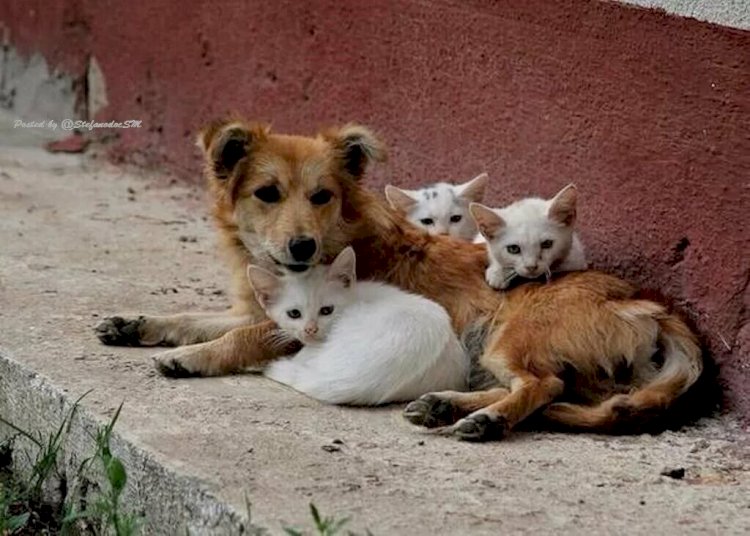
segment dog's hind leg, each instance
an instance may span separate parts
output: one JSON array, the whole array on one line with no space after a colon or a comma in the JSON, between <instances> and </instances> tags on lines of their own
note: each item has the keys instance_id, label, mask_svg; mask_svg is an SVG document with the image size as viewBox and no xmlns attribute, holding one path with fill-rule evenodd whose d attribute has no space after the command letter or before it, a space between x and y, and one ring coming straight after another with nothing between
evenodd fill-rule
<instances>
[{"instance_id":1,"label":"dog's hind leg","mask_svg":"<svg viewBox=\"0 0 750 536\"><path fill-rule=\"evenodd\" d=\"M510 394L502 399L472 413L455 424L454 429L454 434L461 439L473 441L481 441L491 439L500 439L514 426L540 408L545 406L562 394L564 387L564 382L552 374L542 378L527 373L518 375L513 381Z\"/></svg>"},{"instance_id":2,"label":"dog's hind leg","mask_svg":"<svg viewBox=\"0 0 750 536\"><path fill-rule=\"evenodd\" d=\"M447 391L428 393L407 405L403 414L405 418L414 424L430 428L449 425L472 412L485 407L502 399L509 394L509 390L502 388L494 388L489 390L466 393L454 391Z\"/></svg>"},{"instance_id":3,"label":"dog's hind leg","mask_svg":"<svg viewBox=\"0 0 750 536\"><path fill-rule=\"evenodd\" d=\"M203 313L189 313L166 316L109 317L103 320L95 329L97 335L101 342L108 345L129 346L181 346L214 340L239 327L251 324L261 319L257 315L245 314L238 314L231 310L225 312Z\"/></svg>"},{"instance_id":4,"label":"dog's hind leg","mask_svg":"<svg viewBox=\"0 0 750 536\"><path fill-rule=\"evenodd\" d=\"M218 376L240 371L247 367L258 366L284 355L288 355L299 349L299 342L276 338L277 326L271 321L265 321L257 324L237 328L212 341L196 344L162 352L153 357L157 369L164 375L174 377L203 376Z\"/></svg>"}]
</instances>

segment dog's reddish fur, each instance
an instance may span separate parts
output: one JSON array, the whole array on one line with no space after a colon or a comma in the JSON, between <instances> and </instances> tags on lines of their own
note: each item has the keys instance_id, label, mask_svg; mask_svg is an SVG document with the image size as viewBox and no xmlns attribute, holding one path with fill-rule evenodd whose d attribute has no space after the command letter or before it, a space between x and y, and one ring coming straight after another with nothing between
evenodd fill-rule
<instances>
[{"instance_id":1,"label":"dog's reddish fur","mask_svg":"<svg viewBox=\"0 0 750 536\"><path fill-rule=\"evenodd\" d=\"M450 424L462 417L453 430L465 439L482 439L501 434L543 406L548 418L575 428L613 430L619 421L665 410L695 381L701 370L700 351L690 329L655 302L634 299L635 288L615 277L595 272L574 273L545 285L527 284L506 293L495 292L484 282L485 247L428 234L416 228L359 183L369 162L383 159L383 148L368 130L354 125L327 131L315 137L273 135L268 128L237 121L214 124L205 130L200 142L206 156L206 171L213 195L215 220L233 271L235 306L228 316L143 317L132 321L120 319L101 330L112 335L106 343L179 344L201 342L155 356L164 373L205 375L224 374L264 362L290 350L270 345L267 335L273 328L264 318L244 274L249 262L272 268L288 261L285 246L290 237L301 233L315 238L320 246L312 262L327 262L349 243L356 249L359 277L385 281L433 299L447 308L458 334L478 323L491 328L481 363L497 377L501 387L480 393L433 393L409 405L405 415L418 425ZM668 347L671 366L681 360L670 378L660 376L651 359L659 346ZM592 406L555 401L573 384ZM629 385L615 387L611 379L622 362L634 370ZM280 190L280 200L270 203L257 199L257 190L270 184ZM122 326L137 321L137 340L118 338ZM311 203L311 196L323 189L332 194L330 201L319 206ZM573 368L578 379L566 386L564 372Z\"/></svg>"}]
</instances>

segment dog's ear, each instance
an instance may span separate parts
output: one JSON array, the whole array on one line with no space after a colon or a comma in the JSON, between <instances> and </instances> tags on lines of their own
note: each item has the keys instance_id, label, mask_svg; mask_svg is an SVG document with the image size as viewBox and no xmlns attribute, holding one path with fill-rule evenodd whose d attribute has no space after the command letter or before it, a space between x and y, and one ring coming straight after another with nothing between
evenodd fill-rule
<instances>
[{"instance_id":1,"label":"dog's ear","mask_svg":"<svg viewBox=\"0 0 750 536\"><path fill-rule=\"evenodd\" d=\"M386 158L386 152L384 146L368 128L353 123L340 128L327 131L324 136L334 148L341 163L342 168L352 177L356 180L362 178L369 164L373 162L383 162Z\"/></svg>"},{"instance_id":2,"label":"dog's ear","mask_svg":"<svg viewBox=\"0 0 750 536\"><path fill-rule=\"evenodd\" d=\"M258 266L250 264L247 268L247 276L255 293L256 298L261 307L266 308L276 297L281 285L281 279L274 274Z\"/></svg>"},{"instance_id":3,"label":"dog's ear","mask_svg":"<svg viewBox=\"0 0 750 536\"><path fill-rule=\"evenodd\" d=\"M497 214L494 210L479 203L470 203L469 208L470 213L476 224L480 232L485 239L489 241L495 238L498 232L506 223L501 216Z\"/></svg>"},{"instance_id":4,"label":"dog's ear","mask_svg":"<svg viewBox=\"0 0 750 536\"><path fill-rule=\"evenodd\" d=\"M577 190L574 184L569 184L559 192L553 198L548 211L548 218L553 221L566 226L570 226L575 222L577 211L576 207L577 199Z\"/></svg>"},{"instance_id":5,"label":"dog's ear","mask_svg":"<svg viewBox=\"0 0 750 536\"><path fill-rule=\"evenodd\" d=\"M267 135L268 131L267 127L256 125L248 125L240 121L214 121L202 130L198 137L197 144L202 150L206 162L214 176L220 180L228 179L242 160L250 156L254 145Z\"/></svg>"},{"instance_id":6,"label":"dog's ear","mask_svg":"<svg viewBox=\"0 0 750 536\"><path fill-rule=\"evenodd\" d=\"M356 282L356 257L353 247L349 246L340 252L328 269L327 278L332 281L340 281L347 289Z\"/></svg>"},{"instance_id":7,"label":"dog's ear","mask_svg":"<svg viewBox=\"0 0 750 536\"><path fill-rule=\"evenodd\" d=\"M392 208L407 213L419 202L406 191L389 184L385 188L385 195L386 199Z\"/></svg>"},{"instance_id":8,"label":"dog's ear","mask_svg":"<svg viewBox=\"0 0 750 536\"><path fill-rule=\"evenodd\" d=\"M458 196L470 202L481 202L484 196L485 190L488 180L488 173L482 173L469 181L456 187Z\"/></svg>"}]
</instances>

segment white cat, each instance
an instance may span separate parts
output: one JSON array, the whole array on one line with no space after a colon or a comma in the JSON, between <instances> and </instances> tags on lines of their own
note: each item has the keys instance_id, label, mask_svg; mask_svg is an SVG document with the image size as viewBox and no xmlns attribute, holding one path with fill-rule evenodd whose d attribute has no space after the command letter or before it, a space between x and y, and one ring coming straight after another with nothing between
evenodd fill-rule
<instances>
[{"instance_id":1,"label":"white cat","mask_svg":"<svg viewBox=\"0 0 750 536\"><path fill-rule=\"evenodd\" d=\"M448 235L459 239L471 241L475 237L477 230L476 226L469 214L468 207L471 202L478 202L482 200L488 179L488 174L484 173L467 182L459 185L454 185L447 183L439 183L417 190L403 190L391 185L386 186L385 195L391 207L404 213L409 221L422 228L432 235Z\"/></svg>"},{"instance_id":2,"label":"white cat","mask_svg":"<svg viewBox=\"0 0 750 536\"><path fill-rule=\"evenodd\" d=\"M465 390L468 373L468 361L451 325L449 315L442 306L423 297L403 291L394 286L373 282L356 282L354 249L348 247L342 251L330 266L319 266L305 273L279 277L257 266L249 266L248 275L259 302L285 335L303 342L304 347L292 357L271 363L263 372L266 376L319 400L336 404L370 405L413 400L432 390Z\"/></svg>"},{"instance_id":3,"label":"white cat","mask_svg":"<svg viewBox=\"0 0 750 536\"><path fill-rule=\"evenodd\" d=\"M587 263L582 243L575 231L577 189L571 184L564 188L552 199L526 198L500 209L492 209L478 203L470 204L470 212L487 244L490 264L486 272L486 280L493 288L506 289L517 276L533 279L545 274L549 277L554 272L563 272L587 269Z\"/></svg>"}]
</instances>

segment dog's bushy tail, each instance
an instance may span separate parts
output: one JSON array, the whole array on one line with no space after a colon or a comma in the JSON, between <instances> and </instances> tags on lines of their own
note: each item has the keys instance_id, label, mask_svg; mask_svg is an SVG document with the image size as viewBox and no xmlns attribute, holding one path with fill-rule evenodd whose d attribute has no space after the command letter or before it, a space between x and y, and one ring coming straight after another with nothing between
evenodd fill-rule
<instances>
[{"instance_id":1,"label":"dog's bushy tail","mask_svg":"<svg viewBox=\"0 0 750 536\"><path fill-rule=\"evenodd\" d=\"M651 379L628 394L617 394L593 406L561 402L550 404L543 412L543 417L554 425L573 430L615 433L629 433L654 432L669 426L670 411L679 405L680 400L701 378L704 372L704 358L697 338L688 326L676 316L655 308L648 316L658 324L657 340L663 355L663 363L659 370Z\"/></svg>"}]
</instances>

